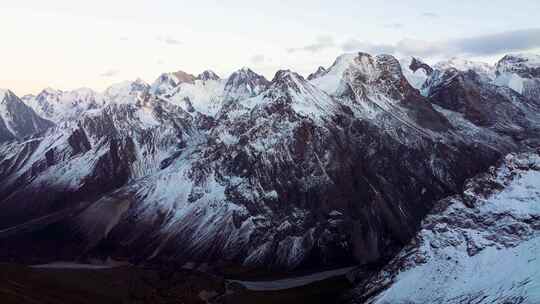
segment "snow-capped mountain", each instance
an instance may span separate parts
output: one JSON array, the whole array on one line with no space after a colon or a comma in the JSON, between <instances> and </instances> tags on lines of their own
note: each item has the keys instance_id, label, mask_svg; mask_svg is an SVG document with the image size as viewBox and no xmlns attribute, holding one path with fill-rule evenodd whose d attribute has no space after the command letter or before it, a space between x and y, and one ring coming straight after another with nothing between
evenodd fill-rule
<instances>
[{"instance_id":1,"label":"snow-capped mountain","mask_svg":"<svg viewBox=\"0 0 540 304\"><path fill-rule=\"evenodd\" d=\"M150 86L141 79L138 79L134 81L127 81L115 84L107 88L104 92L100 97L103 101L103 105L111 103L124 104L134 104L140 101L145 99L150 90Z\"/></svg>"},{"instance_id":2,"label":"snow-capped mountain","mask_svg":"<svg viewBox=\"0 0 540 304\"><path fill-rule=\"evenodd\" d=\"M210 70L205 70L207 71L204 71L200 74L197 77L198 80L207 81L213 80L216 81L221 79L216 73Z\"/></svg>"},{"instance_id":3,"label":"snow-capped mountain","mask_svg":"<svg viewBox=\"0 0 540 304\"><path fill-rule=\"evenodd\" d=\"M90 89L84 88L66 92L49 88L48 87L35 96L31 95L24 96L23 100L28 106L32 107L37 114L44 118L57 123L76 119L85 111L98 108L104 104L102 97L96 92Z\"/></svg>"},{"instance_id":4,"label":"snow-capped mountain","mask_svg":"<svg viewBox=\"0 0 540 304\"><path fill-rule=\"evenodd\" d=\"M265 77L254 72L249 68L245 67L231 74L226 83L224 89L224 100L238 100L247 98L255 96L259 94L265 90L269 84L269 82Z\"/></svg>"},{"instance_id":5,"label":"snow-capped mountain","mask_svg":"<svg viewBox=\"0 0 540 304\"><path fill-rule=\"evenodd\" d=\"M529 132L535 133L540 130L538 109L540 109L540 103L531 101L507 87L498 86L484 81L482 76L471 70L464 72L450 69L443 72L436 71L427 81L424 90L433 103L445 109L462 114L465 118L476 125L488 128L509 136L516 136L524 139L531 138Z\"/></svg>"},{"instance_id":6,"label":"snow-capped mountain","mask_svg":"<svg viewBox=\"0 0 540 304\"><path fill-rule=\"evenodd\" d=\"M308 80L312 80L319 77L323 76L327 71L324 67L320 66L314 73L310 74L307 78Z\"/></svg>"},{"instance_id":7,"label":"snow-capped mountain","mask_svg":"<svg viewBox=\"0 0 540 304\"><path fill-rule=\"evenodd\" d=\"M453 68L459 71L466 72L471 70L478 74L484 81L489 82L495 80L495 67L486 63L467 60L462 58L454 57L446 61L442 61L434 65L434 69L437 69L443 71Z\"/></svg>"},{"instance_id":8,"label":"snow-capped mountain","mask_svg":"<svg viewBox=\"0 0 540 304\"><path fill-rule=\"evenodd\" d=\"M499 85L509 87L515 91L531 99L539 101L540 91L540 55L528 54L518 54L516 55L508 55L503 58L497 63L496 68L497 77L494 82Z\"/></svg>"},{"instance_id":9,"label":"snow-capped mountain","mask_svg":"<svg viewBox=\"0 0 540 304\"><path fill-rule=\"evenodd\" d=\"M365 277L353 296L355 303L534 303L540 302L540 259L540 169L540 155L535 153L509 154L496 167L466 182L463 194L449 197L438 202L428 216L423 220L420 232L387 266L373 276Z\"/></svg>"},{"instance_id":10,"label":"snow-capped mountain","mask_svg":"<svg viewBox=\"0 0 540 304\"><path fill-rule=\"evenodd\" d=\"M9 90L4 90L0 89L0 143L9 140L22 139L33 134L39 133L54 125L51 121L46 120L39 116L29 107L18 98L14 93Z\"/></svg>"},{"instance_id":11,"label":"snow-capped mountain","mask_svg":"<svg viewBox=\"0 0 540 304\"><path fill-rule=\"evenodd\" d=\"M533 148L539 141L540 105L533 99L503 86L493 85L473 70L461 71L454 68L434 69L418 59L399 61L391 55L343 54L328 68L320 69L307 80L293 71L279 70L271 81L247 68L240 69L224 80L209 70L197 76L183 72L162 74L151 86L140 80L113 85L103 93L43 91L39 96L25 98L27 103L60 123L26 140L13 140L0 144L0 206L0 229L18 227L29 233L0 237L0 249L8 242L13 251L0 251L0 258L27 260L68 260L77 257L119 257L136 262L159 260L232 263L246 266L290 269L348 263L368 264L388 260L415 236L421 222L437 200L459 192L467 179L487 169L506 153ZM35 242L34 234L40 234L40 242Z\"/></svg>"}]
</instances>

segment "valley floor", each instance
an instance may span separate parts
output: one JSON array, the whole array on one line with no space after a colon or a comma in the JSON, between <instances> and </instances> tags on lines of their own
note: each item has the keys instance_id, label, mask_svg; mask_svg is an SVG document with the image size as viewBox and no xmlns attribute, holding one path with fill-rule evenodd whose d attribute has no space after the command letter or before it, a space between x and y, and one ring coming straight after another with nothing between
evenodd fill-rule
<instances>
[{"instance_id":1,"label":"valley floor","mask_svg":"<svg viewBox=\"0 0 540 304\"><path fill-rule=\"evenodd\" d=\"M78 304L103 303L278 303L335 303L345 291L353 287L344 274L351 268L345 268L289 278L269 281L243 281L225 280L220 277L189 270L172 271L130 266L113 267L71 263L53 263L31 267L13 264L0 264L0 303L5 304L35 303L39 304L74 303ZM254 280L258 276L249 276ZM281 290L275 290L277 285ZM270 286L273 288L261 288Z\"/></svg>"}]
</instances>

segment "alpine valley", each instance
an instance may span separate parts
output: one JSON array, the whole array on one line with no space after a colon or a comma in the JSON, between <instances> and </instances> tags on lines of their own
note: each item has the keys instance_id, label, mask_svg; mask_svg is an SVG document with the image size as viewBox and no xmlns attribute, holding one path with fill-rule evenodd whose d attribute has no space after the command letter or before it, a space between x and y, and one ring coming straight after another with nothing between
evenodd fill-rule
<instances>
[{"instance_id":1,"label":"alpine valley","mask_svg":"<svg viewBox=\"0 0 540 304\"><path fill-rule=\"evenodd\" d=\"M347 275L352 285L334 301L349 303L540 303L540 56L532 54L506 55L495 66L456 58L430 66L420 59L358 53L341 55L330 67L321 67L306 78L290 70L281 70L270 80L245 67L223 79L210 70L196 76L182 71L162 74L152 85L139 80L116 84L99 93L89 89L63 91L47 88L38 94L19 97L9 90L0 90L0 261L21 264L45 264L55 262L123 261L135 265L163 265L221 275L233 269L282 273L321 271L355 266ZM228 291L222 290L206 302L226 302Z\"/></svg>"}]
</instances>

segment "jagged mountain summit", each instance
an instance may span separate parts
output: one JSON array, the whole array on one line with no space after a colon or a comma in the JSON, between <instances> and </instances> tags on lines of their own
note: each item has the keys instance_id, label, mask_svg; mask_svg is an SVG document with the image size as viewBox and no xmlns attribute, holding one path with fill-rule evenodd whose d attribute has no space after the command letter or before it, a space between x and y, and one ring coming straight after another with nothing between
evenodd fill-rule
<instances>
[{"instance_id":1,"label":"jagged mountain summit","mask_svg":"<svg viewBox=\"0 0 540 304\"><path fill-rule=\"evenodd\" d=\"M486 170L507 153L535 149L540 141L540 103L532 85L520 92L469 67L458 69L455 64L431 67L415 57L400 61L392 56L360 53L341 55L329 68L320 68L307 79L293 71L281 70L270 80L245 67L223 79L208 70L197 76L184 72L164 73L151 86L140 80L113 85L102 93L80 90L65 92L46 90L37 96L27 96L22 103L34 128L0 141L0 249L0 258L39 262L112 257L136 262L167 261L223 264L286 269L333 266L345 264L374 265L390 260L417 234L422 221L439 199L461 192L466 180ZM507 60L498 77L508 72L535 81L536 73L530 62ZM55 124L38 116L49 117Z\"/></svg>"},{"instance_id":2,"label":"jagged mountain summit","mask_svg":"<svg viewBox=\"0 0 540 304\"><path fill-rule=\"evenodd\" d=\"M477 62L468 60L461 58L453 57L448 60L440 62L434 65L434 69L441 70L447 70L452 68L462 72L473 71L481 77L485 81L494 81L496 74L495 67L483 62Z\"/></svg>"},{"instance_id":3,"label":"jagged mountain summit","mask_svg":"<svg viewBox=\"0 0 540 304\"><path fill-rule=\"evenodd\" d=\"M20 139L42 132L54 124L50 121L45 119L36 114L33 110L22 101L12 92L8 90L0 90L0 143L4 141Z\"/></svg>"},{"instance_id":4,"label":"jagged mountain summit","mask_svg":"<svg viewBox=\"0 0 540 304\"><path fill-rule=\"evenodd\" d=\"M509 87L521 94L529 98L539 101L540 91L540 55L526 54L519 54L515 55L507 55L498 62L496 66L496 70L497 78L495 79L495 83L500 85Z\"/></svg>"}]
</instances>

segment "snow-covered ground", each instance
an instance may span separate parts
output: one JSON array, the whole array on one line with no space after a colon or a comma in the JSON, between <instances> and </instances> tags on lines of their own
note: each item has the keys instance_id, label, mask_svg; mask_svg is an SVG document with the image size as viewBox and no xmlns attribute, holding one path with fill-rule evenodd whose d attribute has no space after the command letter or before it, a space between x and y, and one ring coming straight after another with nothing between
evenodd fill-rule
<instances>
[{"instance_id":1,"label":"snow-covered ground","mask_svg":"<svg viewBox=\"0 0 540 304\"><path fill-rule=\"evenodd\" d=\"M368 290L387 285L387 289L368 302L371 303L387 304L394 303L540 303L540 156L534 154L509 155L505 160L505 164L492 175L472 181L465 192L466 202L457 197L441 202L432 215L427 217L417 238L368 285Z\"/></svg>"}]
</instances>

